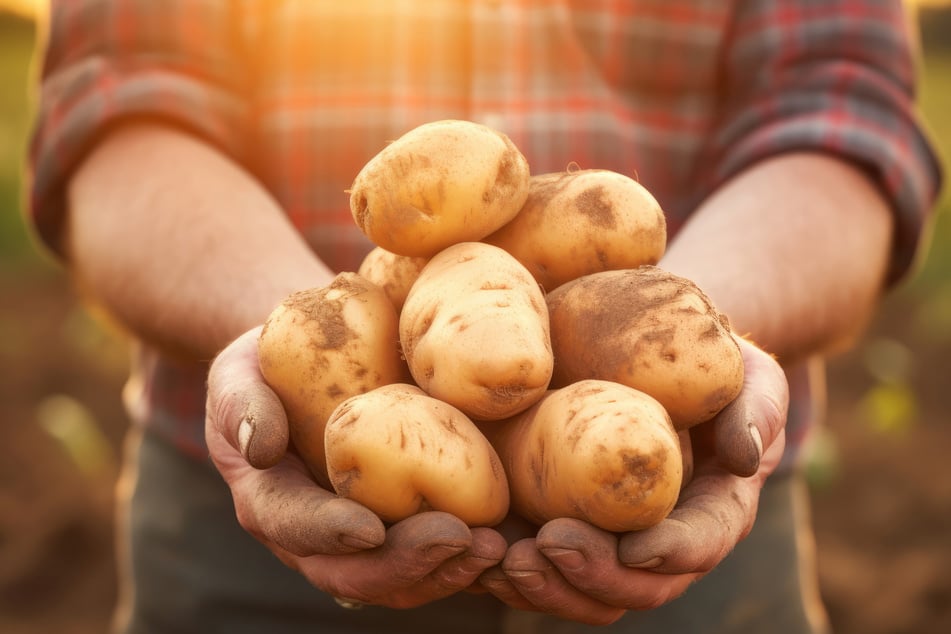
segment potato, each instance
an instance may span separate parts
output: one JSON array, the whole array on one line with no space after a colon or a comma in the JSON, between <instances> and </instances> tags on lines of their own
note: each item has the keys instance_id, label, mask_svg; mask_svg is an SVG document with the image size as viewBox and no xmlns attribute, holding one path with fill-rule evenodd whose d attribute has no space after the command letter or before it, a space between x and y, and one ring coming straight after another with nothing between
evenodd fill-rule
<instances>
[{"instance_id":1,"label":"potato","mask_svg":"<svg viewBox=\"0 0 951 634\"><path fill-rule=\"evenodd\" d=\"M483 240L506 250L522 262L545 289L549 291L573 279L599 271L632 268L645 264L655 264L664 253L666 246L666 221L661 207L648 190L630 177L608 170L591 169L535 175L531 179L528 199L514 219Z\"/></svg>"},{"instance_id":2,"label":"potato","mask_svg":"<svg viewBox=\"0 0 951 634\"><path fill-rule=\"evenodd\" d=\"M742 388L744 370L741 352L731 333L727 318L718 312L709 299L693 282L653 266L595 273L564 284L548 294L552 346L556 362L553 375L553 385L563 385L589 378L615 381L648 393L664 406L678 430L686 429L711 418L736 397Z\"/></svg>"},{"instance_id":3,"label":"potato","mask_svg":"<svg viewBox=\"0 0 951 634\"><path fill-rule=\"evenodd\" d=\"M355 222L376 245L397 254L418 257L429 257L454 243L479 240L514 218L527 198L530 175L527 160L506 135L483 125L461 120L444 120L424 124L408 132L387 146L367 162L357 175L350 190L350 207Z\"/></svg>"},{"instance_id":4,"label":"potato","mask_svg":"<svg viewBox=\"0 0 951 634\"><path fill-rule=\"evenodd\" d=\"M524 266L500 248L479 242L466 242L451 246L432 258L410 290L400 317L399 328L403 352L414 380L428 394L455 406L472 418L481 420L506 418L527 408L543 395L550 381L553 363L549 334L547 309L542 291Z\"/></svg>"},{"instance_id":5,"label":"potato","mask_svg":"<svg viewBox=\"0 0 951 634\"><path fill-rule=\"evenodd\" d=\"M332 411L347 398L389 383L406 382L408 371L401 357L398 344L398 316L383 290L353 272L340 273L327 287L306 290L290 295L269 316L260 335L258 347L260 369L267 384L277 393L288 414L290 433L294 446L320 482L327 483L324 453L324 427Z\"/></svg>"},{"instance_id":6,"label":"potato","mask_svg":"<svg viewBox=\"0 0 951 634\"><path fill-rule=\"evenodd\" d=\"M494 525L503 519L509 508L508 483L497 454L472 421L456 408L429 396L413 385L392 384L350 398L337 407L327 423L325 440L327 464L330 481L338 494L362 503L386 521L395 522L425 510L445 511L458 517L471 526Z\"/></svg>"},{"instance_id":7,"label":"potato","mask_svg":"<svg viewBox=\"0 0 951 634\"><path fill-rule=\"evenodd\" d=\"M502 424L482 425L482 429L499 454L509 478L512 510L538 524L560 517L578 518L610 531L640 530L658 523L670 513L678 499L683 475L683 462L679 439L665 410L655 399L635 389L608 381L584 380L547 393L534 407Z\"/></svg>"},{"instance_id":8,"label":"potato","mask_svg":"<svg viewBox=\"0 0 951 634\"><path fill-rule=\"evenodd\" d=\"M692 480L694 471L694 465L693 446L689 430L679 430L678 435L682 457L682 468L683 474L682 479L681 490Z\"/></svg>"},{"instance_id":9,"label":"potato","mask_svg":"<svg viewBox=\"0 0 951 634\"><path fill-rule=\"evenodd\" d=\"M381 287L394 305L399 314L409 290L428 260L427 258L403 256L392 253L380 247L375 247L365 257L357 271L359 275Z\"/></svg>"}]
</instances>

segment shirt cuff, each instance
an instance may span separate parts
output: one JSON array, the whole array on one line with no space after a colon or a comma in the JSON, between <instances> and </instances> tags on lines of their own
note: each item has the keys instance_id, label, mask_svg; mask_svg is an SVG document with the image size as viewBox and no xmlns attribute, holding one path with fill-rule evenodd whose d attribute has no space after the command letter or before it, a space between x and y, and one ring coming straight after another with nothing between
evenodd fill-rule
<instances>
[{"instance_id":1,"label":"shirt cuff","mask_svg":"<svg viewBox=\"0 0 951 634\"><path fill-rule=\"evenodd\" d=\"M732 135L728 129L719 146L727 148L721 155L715 180L720 184L760 160L788 152L809 151L825 153L854 164L866 171L890 203L895 217L895 234L887 281L892 286L910 271L923 241L925 225L933 209L942 181L942 169L935 150L910 106L893 107L881 101L863 100L853 93L836 104L819 103L819 96L787 94L782 96L787 105L763 105L746 114L746 122L735 121Z\"/></svg>"}]
</instances>

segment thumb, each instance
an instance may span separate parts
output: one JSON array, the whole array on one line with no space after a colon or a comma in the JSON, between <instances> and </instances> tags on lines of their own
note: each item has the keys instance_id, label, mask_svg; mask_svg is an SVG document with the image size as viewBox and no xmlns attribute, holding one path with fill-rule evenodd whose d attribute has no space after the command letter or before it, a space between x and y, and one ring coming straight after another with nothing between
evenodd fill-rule
<instances>
[{"instance_id":1,"label":"thumb","mask_svg":"<svg viewBox=\"0 0 951 634\"><path fill-rule=\"evenodd\" d=\"M744 385L738 397L713 419L716 452L721 464L736 476L751 476L758 471L765 452L781 434L785 426L789 399L788 383L784 371L773 357L744 338L735 337L742 351L744 363Z\"/></svg>"},{"instance_id":2,"label":"thumb","mask_svg":"<svg viewBox=\"0 0 951 634\"><path fill-rule=\"evenodd\" d=\"M250 465L260 469L272 467L283 457L287 449L289 434L286 413L278 396L267 386L259 369L257 343L262 328L258 327L243 334L223 350L213 362L209 371L206 407L206 435L217 434L241 454Z\"/></svg>"}]
</instances>

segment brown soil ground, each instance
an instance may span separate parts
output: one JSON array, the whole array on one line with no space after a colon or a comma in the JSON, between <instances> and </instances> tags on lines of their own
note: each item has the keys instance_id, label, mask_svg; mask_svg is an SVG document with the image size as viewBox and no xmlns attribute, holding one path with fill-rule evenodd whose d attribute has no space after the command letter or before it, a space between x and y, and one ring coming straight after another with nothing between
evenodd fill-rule
<instances>
[{"instance_id":1,"label":"brown soil ground","mask_svg":"<svg viewBox=\"0 0 951 634\"><path fill-rule=\"evenodd\" d=\"M0 354L5 374L0 386L4 456L0 463L0 631L10 634L97 634L105 631L116 592L111 501L116 474L114 461L125 427L119 395L125 364L123 347L94 326L81 310L60 274L46 273L25 275L0 274ZM881 433L857 419L854 405L872 382L857 353L837 359L831 369L830 438L837 448L838 460L814 486L814 510L823 596L837 633L951 633L951 485L945 453L951 445L951 426L947 425L948 346L923 345L915 351L919 416L913 427L902 433ZM112 458L82 470L64 446L37 422L53 394L70 396L96 422ZM908 306L890 304L870 332L905 339L911 327ZM909 345L917 346L914 335L908 335Z\"/></svg>"}]
</instances>

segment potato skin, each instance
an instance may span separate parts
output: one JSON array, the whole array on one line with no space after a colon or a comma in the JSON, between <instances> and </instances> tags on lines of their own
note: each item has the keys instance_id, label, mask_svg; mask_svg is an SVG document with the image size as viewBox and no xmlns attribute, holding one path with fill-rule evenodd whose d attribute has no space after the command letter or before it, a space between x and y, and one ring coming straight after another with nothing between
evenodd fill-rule
<instances>
[{"instance_id":1,"label":"potato skin","mask_svg":"<svg viewBox=\"0 0 951 634\"><path fill-rule=\"evenodd\" d=\"M508 482L497 454L472 421L456 408L427 395L415 385L391 384L350 398L337 407L330 417L325 432L326 458L330 480L337 494L361 502L385 521L395 522L422 511L434 510L452 513L471 526L495 525L504 518L509 508Z\"/></svg>"},{"instance_id":2,"label":"potato skin","mask_svg":"<svg viewBox=\"0 0 951 634\"><path fill-rule=\"evenodd\" d=\"M359 275L381 287L393 304L399 314L410 288L429 259L428 258L404 256L392 253L380 247L375 247L364 258L357 271Z\"/></svg>"},{"instance_id":3,"label":"potato skin","mask_svg":"<svg viewBox=\"0 0 951 634\"><path fill-rule=\"evenodd\" d=\"M418 257L429 257L454 243L479 240L509 221L516 215L527 197L530 175L527 160L505 134L480 124L459 120L442 120L421 125L395 140L367 162L355 178L350 191L350 208L356 224L378 246L397 254Z\"/></svg>"},{"instance_id":4,"label":"potato skin","mask_svg":"<svg viewBox=\"0 0 951 634\"><path fill-rule=\"evenodd\" d=\"M332 411L345 399L386 384L407 381L408 372L400 355L398 343L398 316L382 289L352 272L339 273L328 286L300 291L289 296L273 311L266 321L258 342L259 364L264 380L278 395L287 411L291 441L320 483L327 484L324 451L324 426Z\"/></svg>"},{"instance_id":5,"label":"potato skin","mask_svg":"<svg viewBox=\"0 0 951 634\"><path fill-rule=\"evenodd\" d=\"M557 386L588 378L616 381L648 393L665 407L679 431L710 419L737 396L742 388L744 372L742 354L730 331L728 320L691 281L653 266L644 266L637 269L601 272L582 277L560 286L548 295L552 345L556 361L552 384Z\"/></svg>"},{"instance_id":6,"label":"potato skin","mask_svg":"<svg viewBox=\"0 0 951 634\"><path fill-rule=\"evenodd\" d=\"M476 420L496 420L506 418L529 407L543 395L550 381L553 364L548 325L548 312L541 289L525 268L501 248L478 242L466 242L449 247L430 260L411 289L400 316L400 338L406 360L415 382L430 395L451 404Z\"/></svg>"},{"instance_id":7,"label":"potato skin","mask_svg":"<svg viewBox=\"0 0 951 634\"><path fill-rule=\"evenodd\" d=\"M633 531L653 526L665 518L675 506L681 489L683 466L680 441L665 410L655 399L632 388L608 381L584 380L550 392L531 409L501 424L480 426L496 449L509 476L512 510L537 524L561 517L579 518L609 531Z\"/></svg>"},{"instance_id":8,"label":"potato skin","mask_svg":"<svg viewBox=\"0 0 951 634\"><path fill-rule=\"evenodd\" d=\"M633 268L646 264L656 264L666 249L666 220L660 205L647 189L630 177L609 170L589 169L534 175L531 180L528 198L516 218L483 240L506 250L524 264L543 287L549 291L571 280L588 274L606 270Z\"/></svg>"}]
</instances>

